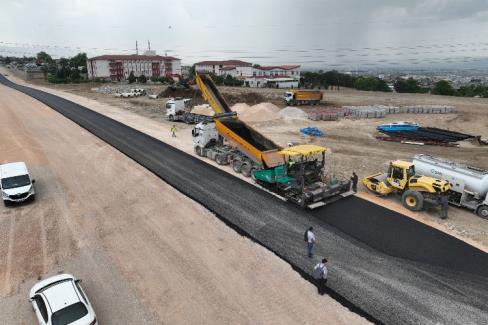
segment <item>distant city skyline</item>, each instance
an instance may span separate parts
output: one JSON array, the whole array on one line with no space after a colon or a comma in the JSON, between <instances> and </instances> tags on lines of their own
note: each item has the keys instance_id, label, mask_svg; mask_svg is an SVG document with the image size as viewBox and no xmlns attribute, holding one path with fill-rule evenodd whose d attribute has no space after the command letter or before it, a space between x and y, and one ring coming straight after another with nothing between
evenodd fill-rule
<instances>
[{"instance_id":1,"label":"distant city skyline","mask_svg":"<svg viewBox=\"0 0 488 325\"><path fill-rule=\"evenodd\" d=\"M146 0L131 2L108 0L63 1L59 0L12 0L3 4L0 14L0 55L29 56L43 50L56 57L71 56L79 52L85 52L90 56L105 54L135 54L135 43L137 39L140 54L147 49L147 41L151 41L151 48L161 54L167 54L181 58L184 65L204 60L238 59L261 64L301 64L304 69L332 69L351 70L386 67L488 68L488 2L483 0L417 0L333 1L306 0L302 1L279 0L237 2L221 0L208 1L184 0L175 2Z\"/></svg>"}]
</instances>

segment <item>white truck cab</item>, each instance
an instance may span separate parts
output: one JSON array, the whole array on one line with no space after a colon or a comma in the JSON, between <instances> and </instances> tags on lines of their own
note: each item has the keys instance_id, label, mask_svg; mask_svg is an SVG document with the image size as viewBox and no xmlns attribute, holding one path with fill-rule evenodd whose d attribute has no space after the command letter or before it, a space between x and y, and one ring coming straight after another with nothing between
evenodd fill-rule
<instances>
[{"instance_id":1,"label":"white truck cab","mask_svg":"<svg viewBox=\"0 0 488 325\"><path fill-rule=\"evenodd\" d=\"M213 142L217 142L219 137L218 133L215 127L215 122L201 122L196 125L192 131L193 143L194 149L197 154L201 156L203 155L204 149L209 144Z\"/></svg>"},{"instance_id":2,"label":"white truck cab","mask_svg":"<svg viewBox=\"0 0 488 325\"><path fill-rule=\"evenodd\" d=\"M172 121L178 119L176 117L184 112L189 104L191 100L192 99L184 99L180 97L175 97L177 98L171 98L166 102L165 106L166 112L166 116L168 120Z\"/></svg>"},{"instance_id":3,"label":"white truck cab","mask_svg":"<svg viewBox=\"0 0 488 325\"><path fill-rule=\"evenodd\" d=\"M285 102L288 104L289 104L293 101L294 97L294 93L290 91L288 91L284 93L284 97L283 97Z\"/></svg>"},{"instance_id":4,"label":"white truck cab","mask_svg":"<svg viewBox=\"0 0 488 325\"><path fill-rule=\"evenodd\" d=\"M31 178L26 165L24 162L14 162L0 165L0 192L5 205L7 205L12 202L20 203L29 199L34 199L35 193L33 184L35 180Z\"/></svg>"}]
</instances>

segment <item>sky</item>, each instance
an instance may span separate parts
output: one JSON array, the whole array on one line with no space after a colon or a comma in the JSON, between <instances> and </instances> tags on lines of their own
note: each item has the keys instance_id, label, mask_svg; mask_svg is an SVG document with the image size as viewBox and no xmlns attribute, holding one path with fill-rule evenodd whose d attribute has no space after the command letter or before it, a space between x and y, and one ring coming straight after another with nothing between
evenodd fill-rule
<instances>
[{"instance_id":1,"label":"sky","mask_svg":"<svg viewBox=\"0 0 488 325\"><path fill-rule=\"evenodd\" d=\"M73 55L79 52L87 52L90 57L102 54L134 54L137 40L140 54L147 49L150 40L152 50L180 58L185 65L204 60L239 59L264 65L300 64L305 68L313 68L354 70L382 66L461 66L472 63L488 63L488 0L281 0L206 0L136 0L0 0L0 55L29 56L43 50L56 57Z\"/></svg>"}]
</instances>

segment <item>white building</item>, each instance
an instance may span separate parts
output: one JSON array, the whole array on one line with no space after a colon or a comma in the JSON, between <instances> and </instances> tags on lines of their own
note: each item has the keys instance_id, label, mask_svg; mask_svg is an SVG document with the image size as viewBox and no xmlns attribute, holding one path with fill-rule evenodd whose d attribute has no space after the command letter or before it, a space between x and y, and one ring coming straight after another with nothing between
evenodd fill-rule
<instances>
[{"instance_id":1,"label":"white building","mask_svg":"<svg viewBox=\"0 0 488 325\"><path fill-rule=\"evenodd\" d=\"M235 78L243 80L246 86L251 87L262 87L285 88L290 88L297 87L300 79L300 65L265 66L253 65L252 63L236 60L229 60L225 61L203 61L195 64L195 72L211 72L219 76L225 76L230 75Z\"/></svg>"},{"instance_id":2,"label":"white building","mask_svg":"<svg viewBox=\"0 0 488 325\"><path fill-rule=\"evenodd\" d=\"M109 79L115 81L120 81L128 78L132 71L136 77L143 75L149 78L162 76L171 77L181 77L181 60L175 57L154 55L104 55L87 59L88 79L98 78Z\"/></svg>"}]
</instances>

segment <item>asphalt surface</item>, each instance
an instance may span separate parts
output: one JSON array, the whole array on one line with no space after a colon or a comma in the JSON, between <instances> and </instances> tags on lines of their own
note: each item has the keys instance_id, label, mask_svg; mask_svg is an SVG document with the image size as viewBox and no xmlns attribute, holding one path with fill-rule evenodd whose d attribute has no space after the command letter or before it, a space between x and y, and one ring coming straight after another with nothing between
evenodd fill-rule
<instances>
[{"instance_id":1,"label":"asphalt surface","mask_svg":"<svg viewBox=\"0 0 488 325\"><path fill-rule=\"evenodd\" d=\"M225 172L136 130L72 102L44 92L12 83L1 76L0 82L25 93L41 101L105 141L150 170L178 190L205 206L238 232L251 238L284 259L306 278L310 279L311 270L322 255L329 259L329 294L350 308L376 322L392 324L444 324L482 324L488 322L488 255L452 237L389 210L357 198L350 198L313 212L301 210ZM318 241L315 250L316 258L308 260L302 232L310 225L314 227Z\"/></svg>"}]
</instances>

